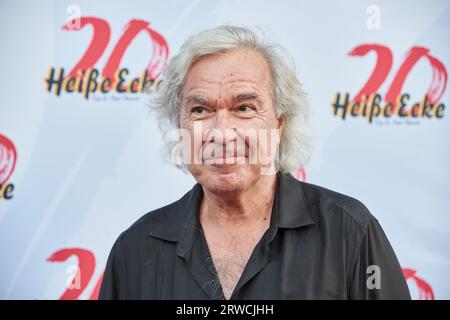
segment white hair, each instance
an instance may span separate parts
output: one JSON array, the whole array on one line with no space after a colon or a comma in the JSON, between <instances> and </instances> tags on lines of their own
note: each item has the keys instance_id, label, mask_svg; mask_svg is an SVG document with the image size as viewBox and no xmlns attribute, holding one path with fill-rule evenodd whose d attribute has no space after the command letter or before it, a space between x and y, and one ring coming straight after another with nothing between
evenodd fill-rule
<instances>
[{"instance_id":1,"label":"white hair","mask_svg":"<svg viewBox=\"0 0 450 320\"><path fill-rule=\"evenodd\" d=\"M271 68L273 89L273 99L277 118L284 117L285 121L280 140L276 162L276 168L282 172L291 172L298 167L307 163L310 151L310 138L307 127L307 121L309 117L309 109L303 89L295 73L295 66L291 57L280 45L265 40L264 33L260 30L261 36L247 28L227 25L223 25L200 32L189 37L181 47L177 55L171 58L163 74L162 79L158 84L158 90L154 93L150 106L152 110L156 112L159 126L163 134L165 142L165 157L180 168L184 168L181 144L168 136L169 132L179 128L181 100L181 94L186 75L193 63L205 56L215 54L220 54L237 48L250 48L262 53Z\"/></svg>"}]
</instances>

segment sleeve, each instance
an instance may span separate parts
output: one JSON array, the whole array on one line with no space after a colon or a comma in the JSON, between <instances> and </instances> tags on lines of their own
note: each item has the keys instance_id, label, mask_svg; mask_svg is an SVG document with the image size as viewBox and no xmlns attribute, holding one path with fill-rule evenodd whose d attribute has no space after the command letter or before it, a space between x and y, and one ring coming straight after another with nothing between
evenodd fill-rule
<instances>
[{"instance_id":1,"label":"sleeve","mask_svg":"<svg viewBox=\"0 0 450 320\"><path fill-rule=\"evenodd\" d=\"M378 221L373 218L370 222L360 244L355 257L349 284L349 299L374 300L388 299L391 300L410 300L411 298L407 284L396 256L385 234Z\"/></svg>"},{"instance_id":2,"label":"sleeve","mask_svg":"<svg viewBox=\"0 0 450 320\"><path fill-rule=\"evenodd\" d=\"M99 294L99 300L113 300L120 299L120 285L119 281L123 272L122 260L120 256L120 249L121 237L119 237L113 246L109 255L102 282Z\"/></svg>"}]
</instances>

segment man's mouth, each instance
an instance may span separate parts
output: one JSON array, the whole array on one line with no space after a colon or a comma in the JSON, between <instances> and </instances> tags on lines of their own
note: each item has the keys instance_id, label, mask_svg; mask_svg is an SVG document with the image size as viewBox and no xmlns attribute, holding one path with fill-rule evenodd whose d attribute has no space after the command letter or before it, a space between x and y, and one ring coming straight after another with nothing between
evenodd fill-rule
<instances>
[{"instance_id":1,"label":"man's mouth","mask_svg":"<svg viewBox=\"0 0 450 320\"><path fill-rule=\"evenodd\" d=\"M211 157L205 158L203 159L205 164L212 165L220 166L227 165L246 164L248 161L246 156L228 156L226 157Z\"/></svg>"}]
</instances>

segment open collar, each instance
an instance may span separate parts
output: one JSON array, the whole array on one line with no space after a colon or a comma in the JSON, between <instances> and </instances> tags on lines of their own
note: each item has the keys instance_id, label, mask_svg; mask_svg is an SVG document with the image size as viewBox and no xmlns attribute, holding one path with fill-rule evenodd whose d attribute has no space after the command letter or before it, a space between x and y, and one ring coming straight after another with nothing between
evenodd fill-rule
<instances>
[{"instance_id":1,"label":"open collar","mask_svg":"<svg viewBox=\"0 0 450 320\"><path fill-rule=\"evenodd\" d=\"M165 210L154 217L155 223L151 223L149 229L150 229L149 236L162 239L168 241L177 242L177 254L183 257L190 251L197 235L197 230L200 226L198 215L203 194L203 188L198 182L194 187L179 200ZM277 180L276 193L273 206L271 224L270 228L275 229L281 228L290 229L303 227L314 223L307 204L302 184L304 184L297 180L290 174L277 173Z\"/></svg>"}]
</instances>

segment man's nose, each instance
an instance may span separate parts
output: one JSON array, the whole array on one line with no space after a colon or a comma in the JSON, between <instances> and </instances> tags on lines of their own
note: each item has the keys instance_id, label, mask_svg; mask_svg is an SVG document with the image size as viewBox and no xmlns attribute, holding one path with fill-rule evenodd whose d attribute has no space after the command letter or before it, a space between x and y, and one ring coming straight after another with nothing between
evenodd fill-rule
<instances>
[{"instance_id":1,"label":"man's nose","mask_svg":"<svg viewBox=\"0 0 450 320\"><path fill-rule=\"evenodd\" d=\"M225 109L217 110L215 117L214 122L208 135L209 142L221 143L225 144L229 142L236 141L237 139L236 127L234 122L230 117L229 111Z\"/></svg>"}]
</instances>

